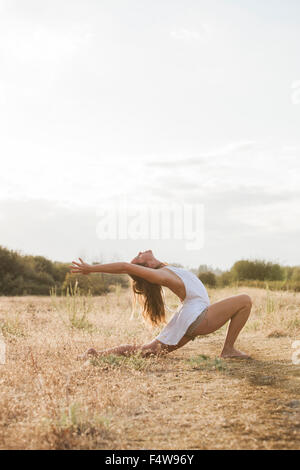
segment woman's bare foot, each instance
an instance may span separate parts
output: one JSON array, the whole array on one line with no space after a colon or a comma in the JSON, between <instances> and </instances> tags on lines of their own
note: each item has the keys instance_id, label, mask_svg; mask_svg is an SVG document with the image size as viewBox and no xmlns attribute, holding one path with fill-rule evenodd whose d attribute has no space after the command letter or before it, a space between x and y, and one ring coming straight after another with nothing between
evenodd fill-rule
<instances>
[{"instance_id":1,"label":"woman's bare foot","mask_svg":"<svg viewBox=\"0 0 300 470\"><path fill-rule=\"evenodd\" d=\"M220 356L222 358L232 358L247 359L251 359L251 356L243 352L239 351L232 347L230 348L224 348Z\"/></svg>"},{"instance_id":2,"label":"woman's bare foot","mask_svg":"<svg viewBox=\"0 0 300 470\"><path fill-rule=\"evenodd\" d=\"M96 356L98 355L97 351L93 348L91 348L86 351L86 352L81 355L77 356L77 360L83 360L91 358L91 356L97 357Z\"/></svg>"}]
</instances>

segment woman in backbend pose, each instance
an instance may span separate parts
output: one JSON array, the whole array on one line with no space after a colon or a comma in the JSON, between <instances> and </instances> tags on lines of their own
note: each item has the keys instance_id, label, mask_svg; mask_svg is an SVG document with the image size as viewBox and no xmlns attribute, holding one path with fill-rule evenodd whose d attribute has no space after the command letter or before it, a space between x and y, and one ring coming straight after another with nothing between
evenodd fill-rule
<instances>
[{"instance_id":1,"label":"woman in backbend pose","mask_svg":"<svg viewBox=\"0 0 300 470\"><path fill-rule=\"evenodd\" d=\"M235 349L234 344L240 332L248 319L251 310L252 302L250 296L246 294L239 294L211 304L205 287L195 274L187 270L164 263L156 259L150 249L138 254L130 263L124 262L118 262L106 264L92 265L85 263L79 257L80 263L72 261L71 272L82 274L97 273L128 274L132 279L133 294L138 297L143 306L143 316L155 326L165 322L165 308L162 293L162 286L167 287L181 299L182 305L157 337L151 343L140 345L124 345L100 351L89 349L82 357L107 355L112 354L128 355L139 351L144 356L171 352L185 345L199 335L206 335L220 329L229 319L230 321L225 341L221 354L222 358L249 358L248 355Z\"/></svg>"}]
</instances>

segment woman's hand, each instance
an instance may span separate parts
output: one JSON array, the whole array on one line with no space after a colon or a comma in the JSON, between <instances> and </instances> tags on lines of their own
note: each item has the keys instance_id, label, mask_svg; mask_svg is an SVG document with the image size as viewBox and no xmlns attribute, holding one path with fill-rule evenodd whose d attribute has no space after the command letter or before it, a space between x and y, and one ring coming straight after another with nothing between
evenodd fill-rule
<instances>
[{"instance_id":1,"label":"woman's hand","mask_svg":"<svg viewBox=\"0 0 300 470\"><path fill-rule=\"evenodd\" d=\"M84 274L90 274L92 271L92 266L84 262L83 261L80 257L79 259L81 263L78 263L74 261L72 261L72 265L70 266L71 270L71 273Z\"/></svg>"}]
</instances>

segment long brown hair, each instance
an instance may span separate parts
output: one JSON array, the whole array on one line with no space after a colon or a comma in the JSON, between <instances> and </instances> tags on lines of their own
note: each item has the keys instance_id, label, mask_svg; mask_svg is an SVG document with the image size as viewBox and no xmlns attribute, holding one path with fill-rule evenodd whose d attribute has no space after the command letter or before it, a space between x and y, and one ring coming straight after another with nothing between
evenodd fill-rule
<instances>
[{"instance_id":1,"label":"long brown hair","mask_svg":"<svg viewBox=\"0 0 300 470\"><path fill-rule=\"evenodd\" d=\"M133 293L133 303L135 308L137 298L143 309L142 314L146 321L150 322L154 327L166 321L165 312L165 306L163 298L163 293L162 286L157 284L152 283L140 277L130 274L131 279L131 285ZM158 269L167 263L161 263L154 269Z\"/></svg>"}]
</instances>

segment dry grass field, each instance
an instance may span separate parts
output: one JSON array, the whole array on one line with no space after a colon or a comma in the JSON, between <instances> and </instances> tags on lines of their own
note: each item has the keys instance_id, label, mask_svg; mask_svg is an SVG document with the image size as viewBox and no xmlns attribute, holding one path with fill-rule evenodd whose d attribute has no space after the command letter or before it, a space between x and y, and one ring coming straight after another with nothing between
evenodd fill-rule
<instances>
[{"instance_id":1,"label":"dry grass field","mask_svg":"<svg viewBox=\"0 0 300 470\"><path fill-rule=\"evenodd\" d=\"M201 337L165 357L153 358L109 356L97 361L85 362L76 360L76 356L90 347L101 349L121 344L150 341L159 330L152 331L137 314L131 316L131 291L118 288L105 296L83 299L76 296L67 298L45 297L0 297L0 324L7 347L6 363L0 366L0 449L300 449L300 366L292 362L292 342L300 338L300 293L271 292L261 289L243 287L209 291L211 302L240 293L249 293L253 300L252 314L237 343L237 347L253 355L252 361L222 360L218 358L226 331L225 327L212 335ZM175 309L179 306L176 296L168 291L166 295L168 307Z\"/></svg>"}]
</instances>

